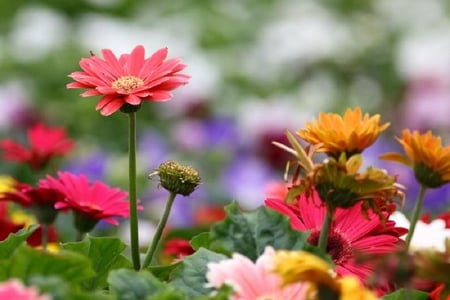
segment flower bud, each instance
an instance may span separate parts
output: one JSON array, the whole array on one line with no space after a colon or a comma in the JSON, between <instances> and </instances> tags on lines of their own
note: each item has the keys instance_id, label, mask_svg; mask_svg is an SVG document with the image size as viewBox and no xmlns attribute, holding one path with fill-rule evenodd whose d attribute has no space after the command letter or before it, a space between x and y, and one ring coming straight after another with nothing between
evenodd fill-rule
<instances>
[{"instance_id":1,"label":"flower bud","mask_svg":"<svg viewBox=\"0 0 450 300\"><path fill-rule=\"evenodd\" d=\"M185 196L190 195L200 183L201 179L197 170L190 166L184 166L174 161L168 161L161 164L158 168L155 173L150 174L149 177L153 176L154 174L158 174L160 178L160 183L162 187L171 192Z\"/></svg>"}]
</instances>

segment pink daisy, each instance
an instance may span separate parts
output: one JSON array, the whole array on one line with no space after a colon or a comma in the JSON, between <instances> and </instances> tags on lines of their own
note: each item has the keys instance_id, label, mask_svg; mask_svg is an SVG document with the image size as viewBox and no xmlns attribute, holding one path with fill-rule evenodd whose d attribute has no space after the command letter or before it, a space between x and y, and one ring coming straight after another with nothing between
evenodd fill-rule
<instances>
[{"instance_id":1,"label":"pink daisy","mask_svg":"<svg viewBox=\"0 0 450 300\"><path fill-rule=\"evenodd\" d=\"M282 278L273 272L273 264L272 259L275 253L273 248L267 247L264 252L255 263L246 257L237 253L233 254L232 258L212 263L207 263L208 270L206 275L209 287L220 288L223 284L227 284L231 286L235 293L232 299L235 300L275 299L294 300L300 300L305 299L310 285L307 283L294 283L281 288Z\"/></svg>"},{"instance_id":2,"label":"pink daisy","mask_svg":"<svg viewBox=\"0 0 450 300\"><path fill-rule=\"evenodd\" d=\"M8 279L10 280L0 283L0 299L21 300L50 300L51 298L46 295L40 295L38 290L33 287L27 287L22 284L18 279Z\"/></svg>"},{"instance_id":3,"label":"pink daisy","mask_svg":"<svg viewBox=\"0 0 450 300\"><path fill-rule=\"evenodd\" d=\"M85 175L75 175L68 172L58 172L58 179L48 176L44 179L39 181L39 186L42 187L56 189L65 195L64 200L56 203L55 206L56 209L72 209L78 215L82 216L87 219L94 221L104 220L109 223L115 225L119 224L115 217L129 217L129 202L127 201L128 193L123 191L118 188L113 188L99 181L97 181L91 184Z\"/></svg>"},{"instance_id":4,"label":"pink daisy","mask_svg":"<svg viewBox=\"0 0 450 300\"><path fill-rule=\"evenodd\" d=\"M0 142L0 149L3 150L3 158L7 161L20 162L29 164L33 169L38 170L43 168L54 156L62 156L69 152L73 148L74 142L66 137L66 131L62 128L54 128L45 126L44 124L39 123L28 129L28 139L29 147L20 144L11 139L5 139Z\"/></svg>"},{"instance_id":5,"label":"pink daisy","mask_svg":"<svg viewBox=\"0 0 450 300\"><path fill-rule=\"evenodd\" d=\"M171 91L188 82L190 76L178 73L186 67L178 58L166 60L168 49L164 48L160 49L148 58L145 58L145 51L144 47L139 45L134 48L130 54L123 54L118 58L108 49L103 49L102 52L103 59L97 56L93 55L89 58L83 58L80 62L80 66L84 71L73 72L69 76L75 81L68 84L66 88L80 88L88 90L80 95L83 97L96 96L102 96L101 100L96 104L96 109L100 111L102 115L110 115L118 110L125 104L139 107L143 101L164 101L169 100L172 96Z\"/></svg>"},{"instance_id":6,"label":"pink daisy","mask_svg":"<svg viewBox=\"0 0 450 300\"><path fill-rule=\"evenodd\" d=\"M384 225L376 214L368 210L368 219L363 216L361 212L361 201L351 208L345 209L337 208L334 220L331 227L328 239L327 251L333 260L336 266L335 272L339 275L356 275L362 282L366 283L366 281L373 272L375 267L372 263L363 263L357 260L357 255L361 254L372 257L376 257L393 252L405 244L400 238L408 229L396 227L394 221L387 220L392 211L383 211L386 217L386 221ZM275 198L269 198L265 200L265 205L289 217L293 228L300 231L310 231L311 234L308 239L309 244L317 245L326 210L318 196L315 192L311 197L307 198L303 195L298 198L296 204L285 204L283 196ZM380 290L387 291L389 287L380 287Z\"/></svg>"}]
</instances>

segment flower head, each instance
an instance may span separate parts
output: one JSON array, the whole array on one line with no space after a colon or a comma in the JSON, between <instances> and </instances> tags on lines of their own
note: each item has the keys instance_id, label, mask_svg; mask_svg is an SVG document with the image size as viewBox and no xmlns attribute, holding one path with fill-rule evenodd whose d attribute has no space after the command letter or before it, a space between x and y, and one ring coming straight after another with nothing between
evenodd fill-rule
<instances>
[{"instance_id":1,"label":"flower head","mask_svg":"<svg viewBox=\"0 0 450 300\"><path fill-rule=\"evenodd\" d=\"M76 88L87 89L87 91L81 94L82 97L97 96L102 96L101 100L96 104L96 109L100 111L102 115L110 115L120 109L127 110L136 111L144 101L164 101L169 100L172 96L171 91L178 87L187 83L190 76L178 73L186 67L178 58L166 60L168 49L164 48L158 50L151 56L145 59L145 51L144 47L139 45L134 48L130 54L122 54L118 59L110 49L103 49L102 54L103 58L93 55L89 58L83 58L80 62L80 66L84 71L73 72L69 76L75 81L67 85L68 88Z\"/></svg>"},{"instance_id":2,"label":"flower head","mask_svg":"<svg viewBox=\"0 0 450 300\"><path fill-rule=\"evenodd\" d=\"M406 154L406 156L399 153L386 153L381 156L382 159L394 161L405 164L413 169L416 179L423 185L430 188L440 187L450 181L450 146L443 147L442 144L441 138L433 135L430 130L423 134L416 130L412 132L406 128L402 133L402 137L397 139L403 147Z\"/></svg>"},{"instance_id":3,"label":"flower head","mask_svg":"<svg viewBox=\"0 0 450 300\"><path fill-rule=\"evenodd\" d=\"M123 191L118 188L113 188L99 181L97 181L91 184L85 175L77 175L67 172L58 172L58 179L48 176L44 179L39 181L39 186L49 188L55 189L65 195L64 200L56 203L55 206L56 209L71 209L75 212L76 216L75 222L88 223L87 225L79 224L76 226L87 226L84 228L76 228L83 232L87 232L93 229L93 228L99 220L104 220L109 223L115 225L119 225L118 221L113 217L129 217L129 204L127 200L128 193Z\"/></svg>"},{"instance_id":4,"label":"flower head","mask_svg":"<svg viewBox=\"0 0 450 300\"><path fill-rule=\"evenodd\" d=\"M336 266L335 270L338 275L342 275L351 274L356 276L364 283L374 270L374 266L370 263L360 263L357 259L357 255L362 254L378 257L400 248L404 243L399 237L408 231L402 228L396 227L394 222L388 219L391 212L387 209L382 212L385 216L386 221L383 223L377 215L369 209L367 212L367 218L362 215L361 210L362 203L359 202L353 206L346 209L337 207L328 237L327 248L327 252L331 257ZM265 205L289 217L293 228L302 231L311 231L308 242L314 245L318 244L319 237L326 212L326 208L322 203L316 191L308 197L304 194L300 195L295 203L289 204L285 203L283 198L275 199L266 199ZM385 291L389 288L385 286L380 288Z\"/></svg>"},{"instance_id":5,"label":"flower head","mask_svg":"<svg viewBox=\"0 0 450 300\"><path fill-rule=\"evenodd\" d=\"M178 163L174 161L168 161L161 164L158 168L156 172L149 175L150 179L153 175L158 174L160 178L160 182L161 186L167 190L176 194L180 194L186 196L190 195L196 188L200 183L201 179L197 170L190 166L185 166Z\"/></svg>"},{"instance_id":6,"label":"flower head","mask_svg":"<svg viewBox=\"0 0 450 300\"><path fill-rule=\"evenodd\" d=\"M380 124L380 115L369 116L368 114L362 114L361 109L358 107L353 110L348 108L343 117L334 113L321 113L318 120L314 119L313 123L306 123L306 128L298 130L297 133L301 138L313 145L317 146L316 150L319 152L324 152L336 158L342 153L346 153L348 157L356 153L360 153L365 149L374 143L381 132L388 128L390 123Z\"/></svg>"},{"instance_id":7,"label":"flower head","mask_svg":"<svg viewBox=\"0 0 450 300\"><path fill-rule=\"evenodd\" d=\"M237 253L233 254L232 258L212 263L208 263L207 267L208 269L206 276L209 285L215 288L219 288L224 284L230 284L235 293L232 298L234 300L274 299L299 300L306 299L307 293L310 285L306 283L296 283L282 287L282 278L277 274L273 273L273 258L275 254L275 250L268 246L255 263L243 255Z\"/></svg>"},{"instance_id":8,"label":"flower head","mask_svg":"<svg viewBox=\"0 0 450 300\"><path fill-rule=\"evenodd\" d=\"M53 223L57 215L57 212L54 207L55 203L63 201L65 196L60 191L51 188L39 187L35 188L27 184L16 182L15 186L16 190L13 192L7 192L0 196L0 201L11 201L19 204L24 207L29 207L33 209L40 223L49 224Z\"/></svg>"},{"instance_id":9,"label":"flower head","mask_svg":"<svg viewBox=\"0 0 450 300\"><path fill-rule=\"evenodd\" d=\"M365 288L357 278L347 275L341 278L337 278L335 274L327 263L316 255L303 251L277 251L274 257L274 271L283 278L283 284L290 284L298 282L307 282L312 284L312 289L309 290L310 293L317 291L320 296L321 290L325 289L337 296L342 300L375 300L377 298L373 292Z\"/></svg>"},{"instance_id":10,"label":"flower head","mask_svg":"<svg viewBox=\"0 0 450 300\"><path fill-rule=\"evenodd\" d=\"M3 158L7 161L19 162L29 164L33 169L38 170L43 168L53 158L57 156L62 156L68 153L73 148L74 142L66 137L66 131L62 128L57 128L47 127L43 124L39 123L28 129L28 139L29 147L24 146L11 139L5 139L0 142L0 149L3 150Z\"/></svg>"},{"instance_id":11,"label":"flower head","mask_svg":"<svg viewBox=\"0 0 450 300\"><path fill-rule=\"evenodd\" d=\"M0 299L23 300L50 300L50 297L46 295L41 295L37 289L33 287L27 287L22 284L23 283L16 279L8 279L10 280L0 283Z\"/></svg>"},{"instance_id":12,"label":"flower head","mask_svg":"<svg viewBox=\"0 0 450 300\"><path fill-rule=\"evenodd\" d=\"M384 207L394 201L395 198L403 199L403 193L400 186L396 181L396 177L389 175L385 170L372 167L367 168L364 172L358 172L363 163L361 154L356 154L347 159L345 153L342 153L338 160L330 158L321 164L316 164L313 171L307 174L305 180L302 180L298 186L300 191L304 190L308 196L316 190L320 198L328 207L335 208L348 208L355 205L357 202L361 202L364 214L370 208L381 217L383 217L382 211Z\"/></svg>"}]
</instances>

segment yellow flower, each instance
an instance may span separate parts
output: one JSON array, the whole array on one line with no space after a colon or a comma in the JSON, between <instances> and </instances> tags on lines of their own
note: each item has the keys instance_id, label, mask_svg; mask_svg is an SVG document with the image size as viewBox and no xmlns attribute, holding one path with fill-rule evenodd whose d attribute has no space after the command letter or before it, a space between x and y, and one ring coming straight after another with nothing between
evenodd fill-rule
<instances>
[{"instance_id":1,"label":"yellow flower","mask_svg":"<svg viewBox=\"0 0 450 300\"><path fill-rule=\"evenodd\" d=\"M412 132L406 128L402 133L402 137L397 139L403 147L406 154L406 156L399 153L388 153L384 154L379 158L394 161L407 165L413 169L417 180L426 187L435 188L443 185L450 181L450 146L443 147L442 144L441 138L433 135L431 131L421 134L416 130Z\"/></svg>"},{"instance_id":2,"label":"yellow flower","mask_svg":"<svg viewBox=\"0 0 450 300\"><path fill-rule=\"evenodd\" d=\"M15 190L15 185L16 181L11 177L10 176L0 175L0 195L1 197L3 193L8 192L14 192Z\"/></svg>"},{"instance_id":3,"label":"yellow flower","mask_svg":"<svg viewBox=\"0 0 450 300\"><path fill-rule=\"evenodd\" d=\"M311 253L304 251L285 251L281 250L276 252L274 259L274 272L278 274L283 280L283 285L286 285L297 282L309 282L312 284L309 292L308 299L318 299L318 295L324 290L327 294L339 295L339 300L373 300L377 299L374 293L364 287L356 277L352 276L346 276L338 278L328 263L319 257Z\"/></svg>"},{"instance_id":4,"label":"yellow flower","mask_svg":"<svg viewBox=\"0 0 450 300\"><path fill-rule=\"evenodd\" d=\"M363 115L360 108L358 106L353 110L348 108L343 117L334 113L320 113L318 120L314 118L313 123L306 122L306 129L298 129L297 133L301 138L315 146L318 152L324 152L333 157L338 158L342 152L346 153L348 157L356 153L360 153L375 142L381 132L389 127L390 123L380 124L380 115L377 114L370 117L367 113Z\"/></svg>"},{"instance_id":5,"label":"yellow flower","mask_svg":"<svg viewBox=\"0 0 450 300\"><path fill-rule=\"evenodd\" d=\"M285 251L281 250L276 252L274 259L274 272L280 275L283 279L283 284L286 285L296 282L303 281L310 281L316 284L322 284L330 287L335 285L335 283L332 269L328 263L315 255L305 251Z\"/></svg>"},{"instance_id":6,"label":"yellow flower","mask_svg":"<svg viewBox=\"0 0 450 300\"><path fill-rule=\"evenodd\" d=\"M340 292L339 300L374 300L378 299L375 294L371 291L365 288L356 277L350 276L346 276L338 280Z\"/></svg>"}]
</instances>

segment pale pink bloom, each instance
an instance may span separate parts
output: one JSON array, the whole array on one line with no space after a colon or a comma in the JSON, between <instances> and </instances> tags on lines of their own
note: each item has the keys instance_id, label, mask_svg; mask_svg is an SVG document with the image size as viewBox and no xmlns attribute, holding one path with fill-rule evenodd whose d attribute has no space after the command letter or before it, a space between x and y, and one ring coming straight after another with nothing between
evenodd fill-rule
<instances>
[{"instance_id":1,"label":"pale pink bloom","mask_svg":"<svg viewBox=\"0 0 450 300\"><path fill-rule=\"evenodd\" d=\"M73 72L69 76L75 81L68 84L66 88L77 88L86 89L88 90L80 95L83 97L98 96L102 96L95 109L100 110L101 114L107 116L119 110L125 103L134 106L139 106L145 101L164 101L169 100L172 96L171 91L188 82L190 76L178 73L186 67L178 58L166 60L168 49L164 48L160 49L146 59L144 47L139 45L134 48L130 54L122 54L118 59L110 49L103 49L102 52L103 59L95 55L88 58L81 59L80 66L84 71Z\"/></svg>"},{"instance_id":2,"label":"pale pink bloom","mask_svg":"<svg viewBox=\"0 0 450 300\"><path fill-rule=\"evenodd\" d=\"M272 271L273 267L272 259L275 253L274 249L267 246L264 252L257 260L255 264L249 258L237 253L233 254L233 258L207 264L208 270L206 276L209 287L220 288L224 283L229 285L235 290L232 300L247 300L268 299L291 300L300 300L305 299L310 285L307 283L296 283L281 287L282 279Z\"/></svg>"},{"instance_id":3,"label":"pale pink bloom","mask_svg":"<svg viewBox=\"0 0 450 300\"><path fill-rule=\"evenodd\" d=\"M50 300L51 298L46 295L40 295L37 289L33 287L27 287L22 284L19 280L15 279L10 279L10 280L0 283L0 299L17 300Z\"/></svg>"}]
</instances>

